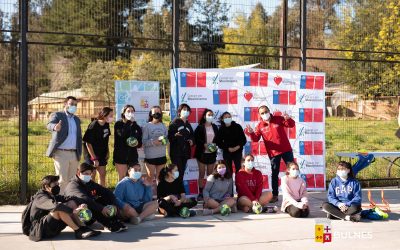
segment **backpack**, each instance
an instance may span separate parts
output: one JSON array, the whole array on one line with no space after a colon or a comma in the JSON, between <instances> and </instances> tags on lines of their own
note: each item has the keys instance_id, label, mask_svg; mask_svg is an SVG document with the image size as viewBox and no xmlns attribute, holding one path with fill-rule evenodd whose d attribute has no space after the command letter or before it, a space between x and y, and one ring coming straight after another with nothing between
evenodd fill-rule
<instances>
[{"instance_id":1,"label":"backpack","mask_svg":"<svg viewBox=\"0 0 400 250\"><path fill-rule=\"evenodd\" d=\"M30 213L33 202L33 198L32 196L31 200L26 207L22 213L21 219L22 227L22 232L27 236L31 235L30 234L30 230L32 225L30 217Z\"/></svg>"}]
</instances>

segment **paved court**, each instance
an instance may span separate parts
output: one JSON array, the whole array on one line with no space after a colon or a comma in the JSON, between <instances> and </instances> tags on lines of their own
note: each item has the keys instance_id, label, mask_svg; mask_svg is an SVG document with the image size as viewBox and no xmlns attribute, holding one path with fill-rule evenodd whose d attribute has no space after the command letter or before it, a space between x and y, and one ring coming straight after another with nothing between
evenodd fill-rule
<instances>
[{"instance_id":1,"label":"paved court","mask_svg":"<svg viewBox=\"0 0 400 250\"><path fill-rule=\"evenodd\" d=\"M1 249L13 250L20 249L40 250L54 249L58 250L65 249L71 250L76 249L82 250L87 249L145 249L149 250L158 249L271 249L383 249L400 249L400 188L387 188L385 192L386 197L392 206L392 212L388 221L364 221L357 223L338 221L331 221L332 232L333 236L332 242L318 243L314 242L315 219L325 217L319 209L327 194L323 192L310 193L311 217L304 219L294 219L283 213L258 215L239 213L224 217L218 215L210 216L200 216L188 219L174 218L163 219L158 218L150 222L145 222L137 226L129 225L129 231L121 233L111 233L105 230L101 236L88 240L75 240L72 230L68 229L57 238L51 241L33 242L29 241L27 237L21 234L20 216L23 206L0 206L0 243ZM378 200L380 192L373 190L374 199ZM365 189L363 195L365 203L367 197Z\"/></svg>"}]
</instances>

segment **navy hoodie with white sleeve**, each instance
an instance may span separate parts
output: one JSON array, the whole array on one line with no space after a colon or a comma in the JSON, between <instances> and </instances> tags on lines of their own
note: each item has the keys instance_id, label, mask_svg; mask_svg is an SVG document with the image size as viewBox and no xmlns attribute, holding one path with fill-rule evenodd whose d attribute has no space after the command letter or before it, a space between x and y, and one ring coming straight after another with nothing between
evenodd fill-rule
<instances>
[{"instance_id":1,"label":"navy hoodie with white sleeve","mask_svg":"<svg viewBox=\"0 0 400 250\"><path fill-rule=\"evenodd\" d=\"M339 203L344 203L348 208L352 205L361 205L362 197L361 187L359 182L353 178L348 178L347 180L343 180L338 176L334 177L329 184L328 193L328 201L335 206L338 207Z\"/></svg>"}]
</instances>

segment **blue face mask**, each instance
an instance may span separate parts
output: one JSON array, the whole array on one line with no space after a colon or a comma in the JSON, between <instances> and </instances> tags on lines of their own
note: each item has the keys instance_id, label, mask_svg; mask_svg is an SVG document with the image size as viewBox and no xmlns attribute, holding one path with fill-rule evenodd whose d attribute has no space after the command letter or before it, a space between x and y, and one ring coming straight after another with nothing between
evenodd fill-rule
<instances>
[{"instance_id":1,"label":"blue face mask","mask_svg":"<svg viewBox=\"0 0 400 250\"><path fill-rule=\"evenodd\" d=\"M210 123L212 122L214 118L212 117L214 116L206 116L206 121Z\"/></svg>"},{"instance_id":2,"label":"blue face mask","mask_svg":"<svg viewBox=\"0 0 400 250\"><path fill-rule=\"evenodd\" d=\"M223 120L226 125L230 125L232 121L232 118L224 118Z\"/></svg>"},{"instance_id":3,"label":"blue face mask","mask_svg":"<svg viewBox=\"0 0 400 250\"><path fill-rule=\"evenodd\" d=\"M133 171L135 172L131 173L130 178L131 178L135 180L137 180L141 178L142 174L143 173L139 172Z\"/></svg>"},{"instance_id":4,"label":"blue face mask","mask_svg":"<svg viewBox=\"0 0 400 250\"><path fill-rule=\"evenodd\" d=\"M80 174L79 178L83 181L81 182L88 183L90 180L91 182L91 175L86 175Z\"/></svg>"},{"instance_id":5,"label":"blue face mask","mask_svg":"<svg viewBox=\"0 0 400 250\"><path fill-rule=\"evenodd\" d=\"M177 179L179 176L179 172L177 171L176 170L173 174L174 179Z\"/></svg>"},{"instance_id":6,"label":"blue face mask","mask_svg":"<svg viewBox=\"0 0 400 250\"><path fill-rule=\"evenodd\" d=\"M77 106L68 106L67 111L71 114L72 114L76 113L77 109Z\"/></svg>"},{"instance_id":7,"label":"blue face mask","mask_svg":"<svg viewBox=\"0 0 400 250\"><path fill-rule=\"evenodd\" d=\"M253 165L253 161L249 161L244 163L246 169L251 170L252 170L254 166Z\"/></svg>"}]
</instances>

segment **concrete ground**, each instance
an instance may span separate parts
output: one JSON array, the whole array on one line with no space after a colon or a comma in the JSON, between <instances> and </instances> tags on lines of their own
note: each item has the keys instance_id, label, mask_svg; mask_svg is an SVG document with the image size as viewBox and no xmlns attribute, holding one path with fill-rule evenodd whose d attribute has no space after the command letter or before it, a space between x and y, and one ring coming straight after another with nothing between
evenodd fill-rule
<instances>
[{"instance_id":1,"label":"concrete ground","mask_svg":"<svg viewBox=\"0 0 400 250\"><path fill-rule=\"evenodd\" d=\"M77 249L82 250L91 249L145 249L149 250L158 249L270 249L377 249L400 249L400 188L386 188L385 197L390 204L392 211L388 220L382 221L363 221L359 223L354 223L345 221L331 220L333 236L332 242L320 243L315 242L315 219L326 217L320 209L320 205L325 199L327 193L321 192L310 193L311 217L303 219L290 218L287 214L279 212L275 214L262 214L258 215L238 213L225 217L219 215L207 216L199 216L187 219L175 218L162 218L158 217L154 220L145 222L137 226L129 225L128 231L120 233L111 233L106 230L98 237L87 240L75 240L72 229L67 229L58 237L52 240L37 242L29 241L28 237L22 234L20 220L23 206L0 206L0 248L12 250L20 249L41 250L49 249L68 250ZM380 201L380 192L374 188L372 192L375 201ZM367 190L363 190L363 203L368 205Z\"/></svg>"}]
</instances>

